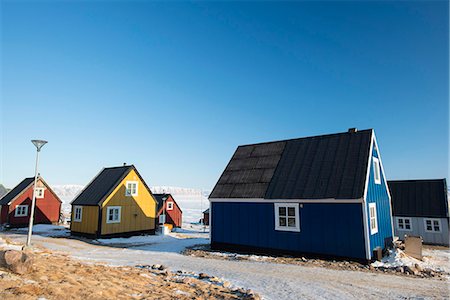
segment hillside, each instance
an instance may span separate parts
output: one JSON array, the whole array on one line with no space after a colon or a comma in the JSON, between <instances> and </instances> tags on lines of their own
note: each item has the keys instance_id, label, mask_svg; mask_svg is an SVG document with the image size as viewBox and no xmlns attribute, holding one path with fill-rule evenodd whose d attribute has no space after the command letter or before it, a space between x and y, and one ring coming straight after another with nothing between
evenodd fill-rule
<instances>
[{"instance_id":1,"label":"hillside","mask_svg":"<svg viewBox=\"0 0 450 300\"><path fill-rule=\"evenodd\" d=\"M5 188L1 183L0 185L0 198L4 196L5 194L9 192L10 189Z\"/></svg>"}]
</instances>

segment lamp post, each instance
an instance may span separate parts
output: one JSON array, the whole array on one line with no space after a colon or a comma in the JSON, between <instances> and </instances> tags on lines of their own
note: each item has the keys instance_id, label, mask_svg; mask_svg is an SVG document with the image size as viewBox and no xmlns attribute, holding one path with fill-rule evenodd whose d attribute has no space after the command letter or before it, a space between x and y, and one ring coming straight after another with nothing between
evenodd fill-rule
<instances>
[{"instance_id":1,"label":"lamp post","mask_svg":"<svg viewBox=\"0 0 450 300\"><path fill-rule=\"evenodd\" d=\"M166 201L168 197L166 196L165 195L162 199L163 203L163 213L162 211L163 218L162 223L164 229L164 225L166 222L166 216L165 201Z\"/></svg>"},{"instance_id":2,"label":"lamp post","mask_svg":"<svg viewBox=\"0 0 450 300\"><path fill-rule=\"evenodd\" d=\"M36 155L35 174L33 190L33 194L32 201L30 216L29 221L29 225L27 239L26 245L28 248L31 244L32 229L34 220L35 203L36 199L36 189L38 174L38 169L39 153L41 149L47 142L48 141L42 140L33 140L31 141L36 147L37 151Z\"/></svg>"}]
</instances>

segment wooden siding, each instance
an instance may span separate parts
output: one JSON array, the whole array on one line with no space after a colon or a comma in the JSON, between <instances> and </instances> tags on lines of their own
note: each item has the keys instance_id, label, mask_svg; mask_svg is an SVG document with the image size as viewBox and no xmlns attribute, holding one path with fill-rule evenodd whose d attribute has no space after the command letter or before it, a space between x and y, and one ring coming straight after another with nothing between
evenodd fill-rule
<instances>
[{"instance_id":1,"label":"wooden siding","mask_svg":"<svg viewBox=\"0 0 450 300\"><path fill-rule=\"evenodd\" d=\"M131 232L146 231L155 229L156 217L156 201L146 188L144 184L134 170L132 170L105 200L102 205L102 211L101 234L104 235L117 234ZM108 206L121 206L121 218L120 223L106 223ZM126 181L138 181L138 196L125 196L126 186Z\"/></svg>"},{"instance_id":2,"label":"wooden siding","mask_svg":"<svg viewBox=\"0 0 450 300\"><path fill-rule=\"evenodd\" d=\"M166 224L170 224L174 226L175 227L181 227L182 225L182 212L176 201L175 201L171 195L169 195L169 198L165 201L164 201L166 217ZM167 209L169 201L173 203L173 207L172 211ZM162 206L161 209L158 211L157 216L158 217L162 214L163 210Z\"/></svg>"},{"instance_id":3,"label":"wooden siding","mask_svg":"<svg viewBox=\"0 0 450 300\"><path fill-rule=\"evenodd\" d=\"M374 142L374 147L370 161L370 172L366 200L367 221L369 233L370 246L369 248L371 257L372 255L372 250L378 247L385 248L385 238L392 238L393 229L391 224L392 214L390 207L390 201L387 188L386 188L385 175L380 165L381 184L375 184L374 178L373 157L380 158ZM376 203L378 229L378 233L372 235L370 232L370 226L369 203Z\"/></svg>"},{"instance_id":4,"label":"wooden siding","mask_svg":"<svg viewBox=\"0 0 450 300\"><path fill-rule=\"evenodd\" d=\"M77 207L72 205L71 222L71 231L88 234L97 234L98 222L98 212L99 206L82 206L82 217L81 222L77 222L73 220L74 216L74 207Z\"/></svg>"},{"instance_id":5,"label":"wooden siding","mask_svg":"<svg viewBox=\"0 0 450 300\"><path fill-rule=\"evenodd\" d=\"M10 224L13 226L19 226L28 225L31 211L31 207L34 188L33 184L18 195L9 206L4 204L2 207L2 213L1 222ZM36 199L35 215L34 224L47 224L58 223L60 215L61 203L58 199L40 179L36 186L44 188L44 197ZM28 205L28 216L15 217L15 210L18 205Z\"/></svg>"},{"instance_id":6,"label":"wooden siding","mask_svg":"<svg viewBox=\"0 0 450 300\"><path fill-rule=\"evenodd\" d=\"M209 225L209 213L203 213L203 224L205 225Z\"/></svg>"},{"instance_id":7,"label":"wooden siding","mask_svg":"<svg viewBox=\"0 0 450 300\"><path fill-rule=\"evenodd\" d=\"M300 232L275 231L274 203L211 202L211 242L258 248L272 249L284 251L334 256L349 257L357 259L365 259L364 229L361 204L357 203L348 204L306 203L300 209Z\"/></svg>"},{"instance_id":8,"label":"wooden siding","mask_svg":"<svg viewBox=\"0 0 450 300\"><path fill-rule=\"evenodd\" d=\"M406 217L411 219L411 230L401 230L397 228L397 218L399 217L394 217L394 231L395 235L399 237L400 240L404 240L404 235L415 236L421 236L425 244L442 245L449 246L449 218L430 218L433 219L439 219L441 224L441 232L427 232L425 229L425 219L430 219L423 217Z\"/></svg>"}]
</instances>

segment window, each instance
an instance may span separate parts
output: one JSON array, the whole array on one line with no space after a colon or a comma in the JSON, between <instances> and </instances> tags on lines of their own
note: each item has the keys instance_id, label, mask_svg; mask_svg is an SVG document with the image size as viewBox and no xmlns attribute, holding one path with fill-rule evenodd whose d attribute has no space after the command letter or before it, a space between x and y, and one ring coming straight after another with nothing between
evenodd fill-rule
<instances>
[{"instance_id":1,"label":"window","mask_svg":"<svg viewBox=\"0 0 450 300\"><path fill-rule=\"evenodd\" d=\"M20 217L27 216L28 214L28 205L17 205L15 209L15 217Z\"/></svg>"},{"instance_id":2,"label":"window","mask_svg":"<svg viewBox=\"0 0 450 300\"><path fill-rule=\"evenodd\" d=\"M441 232L441 223L439 219L424 219L425 231L428 232L432 232L437 233Z\"/></svg>"},{"instance_id":3,"label":"window","mask_svg":"<svg viewBox=\"0 0 450 300\"><path fill-rule=\"evenodd\" d=\"M164 224L166 219L166 215L165 214L161 214L159 217L159 224Z\"/></svg>"},{"instance_id":4,"label":"window","mask_svg":"<svg viewBox=\"0 0 450 300\"><path fill-rule=\"evenodd\" d=\"M120 223L121 217L121 207L119 206L112 206L107 208L107 218L106 223Z\"/></svg>"},{"instance_id":5,"label":"window","mask_svg":"<svg viewBox=\"0 0 450 300\"><path fill-rule=\"evenodd\" d=\"M411 218L403 217L397 217L397 229L399 230L412 231L412 222Z\"/></svg>"},{"instance_id":6,"label":"window","mask_svg":"<svg viewBox=\"0 0 450 300\"><path fill-rule=\"evenodd\" d=\"M167 210L173 210L173 202L167 202Z\"/></svg>"},{"instance_id":7,"label":"window","mask_svg":"<svg viewBox=\"0 0 450 300\"><path fill-rule=\"evenodd\" d=\"M138 182L136 181L127 181L126 184L126 196L137 196L138 194Z\"/></svg>"},{"instance_id":8,"label":"window","mask_svg":"<svg viewBox=\"0 0 450 300\"><path fill-rule=\"evenodd\" d=\"M75 206L74 209L74 216L73 221L76 222L81 222L82 220L82 207L80 206Z\"/></svg>"},{"instance_id":9,"label":"window","mask_svg":"<svg viewBox=\"0 0 450 300\"><path fill-rule=\"evenodd\" d=\"M375 157L373 157L373 161L374 177L375 184L381 184L381 180L380 167L379 159Z\"/></svg>"},{"instance_id":10,"label":"window","mask_svg":"<svg viewBox=\"0 0 450 300\"><path fill-rule=\"evenodd\" d=\"M36 198L44 198L44 188L36 188L35 193L36 191Z\"/></svg>"},{"instance_id":11,"label":"window","mask_svg":"<svg viewBox=\"0 0 450 300\"><path fill-rule=\"evenodd\" d=\"M377 215L376 207L376 203L369 203L369 209L370 225L370 229L371 235L375 234L378 232Z\"/></svg>"},{"instance_id":12,"label":"window","mask_svg":"<svg viewBox=\"0 0 450 300\"><path fill-rule=\"evenodd\" d=\"M299 204L276 203L274 204L275 210L275 230L286 231L293 231L298 232L300 231L299 208Z\"/></svg>"}]
</instances>

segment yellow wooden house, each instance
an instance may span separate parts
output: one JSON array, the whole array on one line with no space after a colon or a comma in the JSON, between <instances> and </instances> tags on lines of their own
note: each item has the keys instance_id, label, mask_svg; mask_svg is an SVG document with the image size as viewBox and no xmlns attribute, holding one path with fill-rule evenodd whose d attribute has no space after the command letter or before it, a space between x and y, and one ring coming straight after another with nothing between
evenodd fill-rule
<instances>
[{"instance_id":1,"label":"yellow wooden house","mask_svg":"<svg viewBox=\"0 0 450 300\"><path fill-rule=\"evenodd\" d=\"M142 233L154 233L156 226L156 209L157 203L149 188L138 172L134 165L123 165L125 166L104 168L85 188L71 203L72 207L71 222L70 228L73 235L79 235L96 238L100 238L122 236L129 236Z\"/></svg>"}]
</instances>

